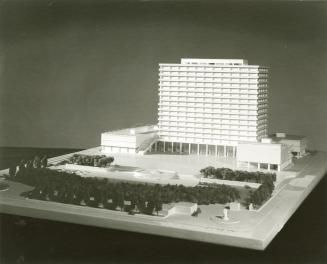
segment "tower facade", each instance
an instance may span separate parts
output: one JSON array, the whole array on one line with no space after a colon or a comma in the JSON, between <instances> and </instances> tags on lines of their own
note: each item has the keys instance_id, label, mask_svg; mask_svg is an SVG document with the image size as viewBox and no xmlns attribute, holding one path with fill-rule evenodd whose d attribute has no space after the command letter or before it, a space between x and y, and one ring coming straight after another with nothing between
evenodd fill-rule
<instances>
[{"instance_id":1,"label":"tower facade","mask_svg":"<svg viewBox=\"0 0 327 264\"><path fill-rule=\"evenodd\" d=\"M181 59L181 63L175 64L159 64L159 101L158 124L160 140L164 145L164 151L176 151L193 153L220 154L227 155L227 151L232 151L234 156L238 141L245 141L256 142L268 135L267 127L268 123L268 67L256 65L248 65L247 60L225 59Z\"/></svg>"}]
</instances>

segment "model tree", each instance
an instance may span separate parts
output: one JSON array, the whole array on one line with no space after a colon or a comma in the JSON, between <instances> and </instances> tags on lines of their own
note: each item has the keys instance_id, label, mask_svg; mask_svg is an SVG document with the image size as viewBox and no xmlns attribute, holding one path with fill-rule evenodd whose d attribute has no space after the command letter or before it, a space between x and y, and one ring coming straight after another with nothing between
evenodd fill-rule
<instances>
[{"instance_id":1,"label":"model tree","mask_svg":"<svg viewBox=\"0 0 327 264\"><path fill-rule=\"evenodd\" d=\"M33 167L36 168L41 168L41 159L37 156L36 155L33 161Z\"/></svg>"},{"instance_id":2,"label":"model tree","mask_svg":"<svg viewBox=\"0 0 327 264\"><path fill-rule=\"evenodd\" d=\"M119 206L121 211L125 210L124 209L125 204L124 203L125 198L124 195L124 191L121 185L119 184L118 184L115 194L116 198L117 206Z\"/></svg>"},{"instance_id":3,"label":"model tree","mask_svg":"<svg viewBox=\"0 0 327 264\"><path fill-rule=\"evenodd\" d=\"M146 205L145 207L145 198L143 193L139 193L137 196L136 203L138 210L140 213L144 213Z\"/></svg>"},{"instance_id":4,"label":"model tree","mask_svg":"<svg viewBox=\"0 0 327 264\"><path fill-rule=\"evenodd\" d=\"M163 203L161 199L160 195L157 197L156 198L154 206L154 210L156 211L157 215L160 213L158 212L162 210Z\"/></svg>"},{"instance_id":5,"label":"model tree","mask_svg":"<svg viewBox=\"0 0 327 264\"><path fill-rule=\"evenodd\" d=\"M48 166L48 160L46 155L42 157L41 162L42 167L45 168Z\"/></svg>"},{"instance_id":6,"label":"model tree","mask_svg":"<svg viewBox=\"0 0 327 264\"><path fill-rule=\"evenodd\" d=\"M26 168L29 168L27 169L32 168L33 168L33 162L34 164L33 160L29 160L26 162L26 166L25 164Z\"/></svg>"},{"instance_id":7,"label":"model tree","mask_svg":"<svg viewBox=\"0 0 327 264\"><path fill-rule=\"evenodd\" d=\"M77 181L74 185L73 188L73 192L74 198L73 203L77 205L80 205L83 198L83 185L79 182L81 181Z\"/></svg>"},{"instance_id":8,"label":"model tree","mask_svg":"<svg viewBox=\"0 0 327 264\"><path fill-rule=\"evenodd\" d=\"M154 201L151 199L149 200L148 200L146 208L146 214L152 215L155 207Z\"/></svg>"},{"instance_id":9,"label":"model tree","mask_svg":"<svg viewBox=\"0 0 327 264\"><path fill-rule=\"evenodd\" d=\"M25 168L25 160L24 159L20 161L19 166L19 171L21 171L22 172Z\"/></svg>"},{"instance_id":10,"label":"model tree","mask_svg":"<svg viewBox=\"0 0 327 264\"><path fill-rule=\"evenodd\" d=\"M16 165L15 166L11 166L9 169L9 175L10 179L14 179L14 176L15 178L17 168Z\"/></svg>"},{"instance_id":11,"label":"model tree","mask_svg":"<svg viewBox=\"0 0 327 264\"><path fill-rule=\"evenodd\" d=\"M114 162L114 158L112 157L108 157L107 160L107 167L108 167Z\"/></svg>"}]
</instances>

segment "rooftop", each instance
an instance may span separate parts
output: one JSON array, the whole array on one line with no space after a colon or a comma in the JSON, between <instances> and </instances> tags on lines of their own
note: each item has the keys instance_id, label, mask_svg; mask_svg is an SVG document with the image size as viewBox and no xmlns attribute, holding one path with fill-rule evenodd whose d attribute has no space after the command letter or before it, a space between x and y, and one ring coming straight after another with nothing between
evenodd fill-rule
<instances>
[{"instance_id":1,"label":"rooftop","mask_svg":"<svg viewBox=\"0 0 327 264\"><path fill-rule=\"evenodd\" d=\"M293 135L285 134L285 136L282 136L280 137L275 134L273 134L269 136L273 141L277 142L283 140L301 140L305 138L305 136L299 135Z\"/></svg>"},{"instance_id":2,"label":"rooftop","mask_svg":"<svg viewBox=\"0 0 327 264\"><path fill-rule=\"evenodd\" d=\"M159 66L174 66L185 67L200 66L204 66L208 67L210 66L216 68L222 67L235 68L240 68L238 67L244 68L259 69L257 68L264 69L269 69L269 67L262 65L249 65L247 60L241 59L210 59L190 58L182 58L180 63L159 63Z\"/></svg>"},{"instance_id":3,"label":"rooftop","mask_svg":"<svg viewBox=\"0 0 327 264\"><path fill-rule=\"evenodd\" d=\"M262 142L248 141L238 141L238 145L258 145L273 146L277 146L277 147L282 145L284 144L279 143L272 141L274 142L264 142L266 141Z\"/></svg>"},{"instance_id":4,"label":"rooftop","mask_svg":"<svg viewBox=\"0 0 327 264\"><path fill-rule=\"evenodd\" d=\"M111 131L103 132L107 134L122 135L126 135L126 136L138 134L144 134L151 133L157 130L155 125L147 125L146 126L142 126L130 128L123 129Z\"/></svg>"},{"instance_id":5,"label":"rooftop","mask_svg":"<svg viewBox=\"0 0 327 264\"><path fill-rule=\"evenodd\" d=\"M181 64L193 64L212 65L221 65L219 64L227 65L225 64L232 65L247 65L248 63L248 61L243 59L207 59L189 58L182 58L181 60Z\"/></svg>"}]
</instances>

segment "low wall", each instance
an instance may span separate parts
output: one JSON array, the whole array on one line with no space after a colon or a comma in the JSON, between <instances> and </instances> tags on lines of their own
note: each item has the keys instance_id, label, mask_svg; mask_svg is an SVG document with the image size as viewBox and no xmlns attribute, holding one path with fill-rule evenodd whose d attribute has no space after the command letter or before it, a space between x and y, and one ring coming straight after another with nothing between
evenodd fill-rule
<instances>
[{"instance_id":1,"label":"low wall","mask_svg":"<svg viewBox=\"0 0 327 264\"><path fill-rule=\"evenodd\" d=\"M196 203L192 203L186 204L182 203L178 204L178 202L176 205L171 208L167 210L168 215L179 214L183 215L187 215L189 216L196 212L198 207Z\"/></svg>"},{"instance_id":2,"label":"low wall","mask_svg":"<svg viewBox=\"0 0 327 264\"><path fill-rule=\"evenodd\" d=\"M68 170L75 170L91 172L108 172L108 168L100 167L89 166L73 164L65 164L65 169Z\"/></svg>"},{"instance_id":3,"label":"low wall","mask_svg":"<svg viewBox=\"0 0 327 264\"><path fill-rule=\"evenodd\" d=\"M252 188L257 188L262 184L258 183L247 182L233 181L228 180L214 179L206 178L202 177L200 180L200 183L217 184L223 185L221 184L232 186L243 187L248 186Z\"/></svg>"}]
</instances>

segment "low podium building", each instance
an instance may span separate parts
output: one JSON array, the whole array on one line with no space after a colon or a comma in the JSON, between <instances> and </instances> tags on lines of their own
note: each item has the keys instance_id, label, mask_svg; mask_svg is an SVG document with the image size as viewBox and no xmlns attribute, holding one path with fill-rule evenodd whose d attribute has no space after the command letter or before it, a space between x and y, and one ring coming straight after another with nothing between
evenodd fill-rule
<instances>
[{"instance_id":1,"label":"low podium building","mask_svg":"<svg viewBox=\"0 0 327 264\"><path fill-rule=\"evenodd\" d=\"M151 144L157 140L157 130L156 126L150 125L152 126L144 126L132 128L113 131L105 132L101 134L101 149L102 153L108 154L113 153L144 153L151 145Z\"/></svg>"},{"instance_id":2,"label":"low podium building","mask_svg":"<svg viewBox=\"0 0 327 264\"><path fill-rule=\"evenodd\" d=\"M306 137L298 135L290 135L283 133L277 133L270 136L270 137L274 142L284 144L290 146L292 154L295 156L297 156L299 158L303 156L305 154L307 146L307 141Z\"/></svg>"},{"instance_id":3,"label":"low podium building","mask_svg":"<svg viewBox=\"0 0 327 264\"><path fill-rule=\"evenodd\" d=\"M257 169L277 170L279 171L283 169L292 163L292 159L291 150L290 146L278 143L274 143L271 139L263 139L262 142L239 142L237 150L237 162L239 166L246 165L249 170L253 165Z\"/></svg>"}]
</instances>

